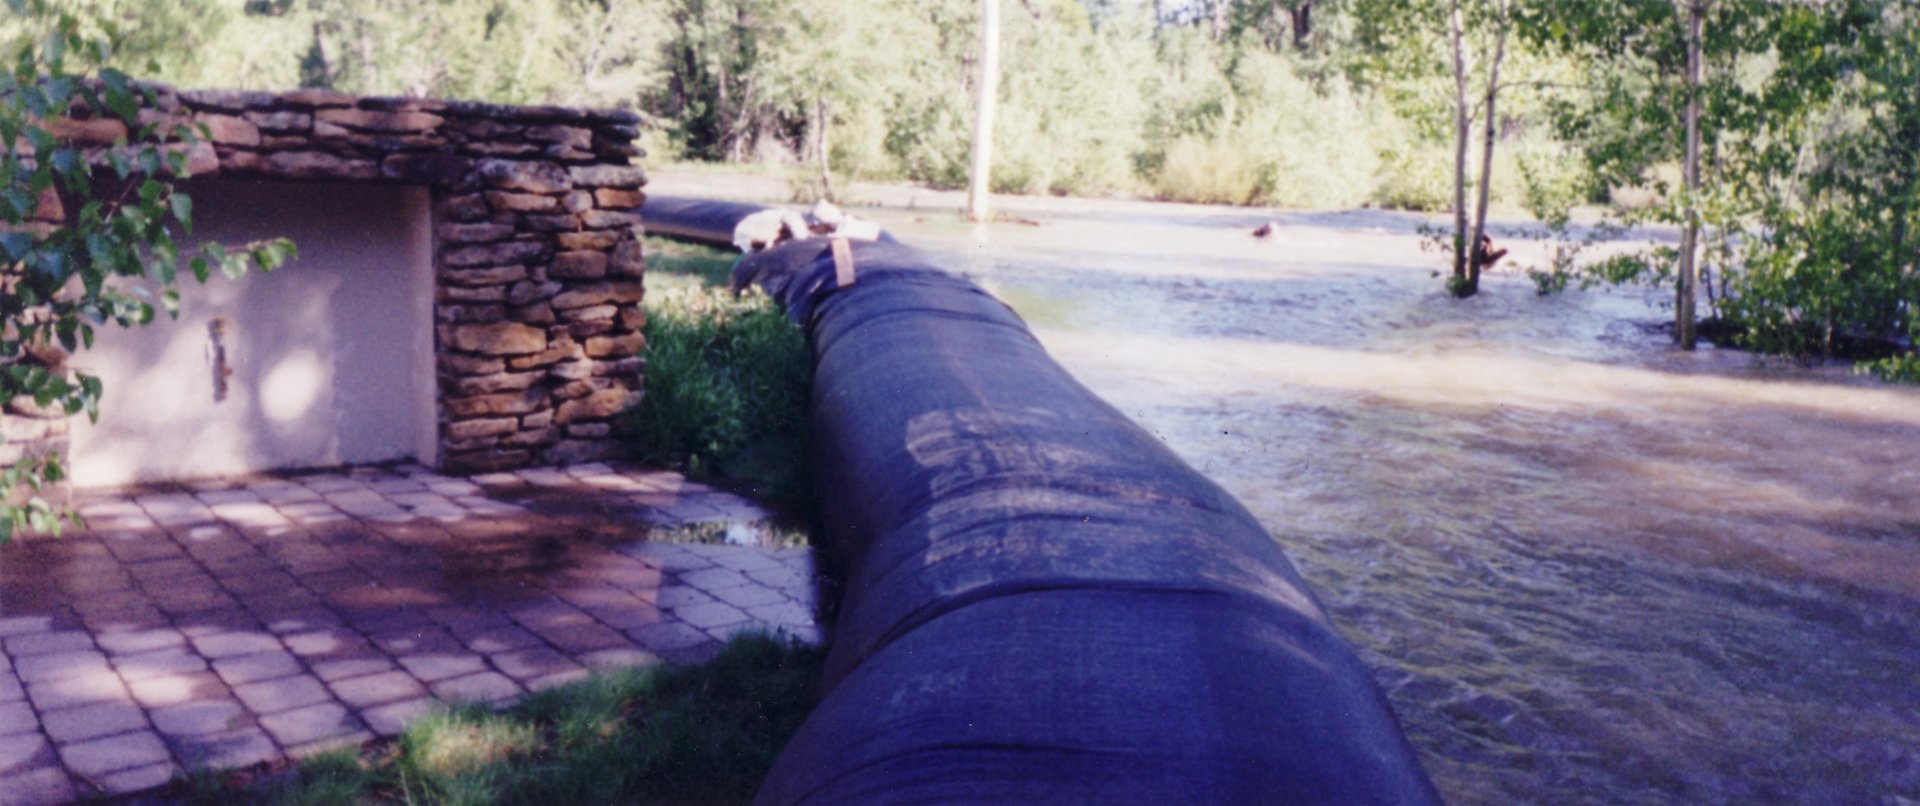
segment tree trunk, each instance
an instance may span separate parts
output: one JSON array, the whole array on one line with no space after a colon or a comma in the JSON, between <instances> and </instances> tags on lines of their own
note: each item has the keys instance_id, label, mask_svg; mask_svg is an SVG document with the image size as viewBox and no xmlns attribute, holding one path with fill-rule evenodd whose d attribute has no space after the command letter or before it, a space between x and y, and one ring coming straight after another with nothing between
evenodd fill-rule
<instances>
[{"instance_id":1,"label":"tree trunk","mask_svg":"<svg viewBox=\"0 0 1920 806\"><path fill-rule=\"evenodd\" d=\"M834 199L834 194L831 177L828 132L830 121L823 97L816 96L814 106L815 128L815 149L819 167L823 198L830 201Z\"/></svg>"},{"instance_id":2,"label":"tree trunk","mask_svg":"<svg viewBox=\"0 0 1920 806\"><path fill-rule=\"evenodd\" d=\"M1488 259L1483 243L1486 231L1494 153L1499 129L1496 101L1500 87L1500 70L1503 62L1508 31L1508 1L1499 3L1495 50L1490 64L1485 91L1485 108L1484 135L1476 208L1472 234L1469 242L1472 255L1467 282L1466 295L1477 293L1481 269Z\"/></svg>"},{"instance_id":3,"label":"tree trunk","mask_svg":"<svg viewBox=\"0 0 1920 806\"><path fill-rule=\"evenodd\" d=\"M1700 230L1700 219L1697 198L1700 187L1700 133L1701 47L1704 16L1704 0L1688 0L1686 68L1687 102L1685 112L1684 182L1687 195L1684 212L1685 220L1676 290L1676 343L1683 351L1696 349L1695 305L1698 276L1697 258Z\"/></svg>"},{"instance_id":4,"label":"tree trunk","mask_svg":"<svg viewBox=\"0 0 1920 806\"><path fill-rule=\"evenodd\" d=\"M1452 0L1449 25L1455 90L1455 145L1453 206L1455 215L1454 240L1454 259L1452 289L1456 295L1466 296L1468 265L1466 186L1468 144L1471 136L1469 112L1467 104L1467 69L1464 48L1464 21L1460 0Z\"/></svg>"},{"instance_id":5,"label":"tree trunk","mask_svg":"<svg viewBox=\"0 0 1920 806\"><path fill-rule=\"evenodd\" d=\"M1313 4L1311 0L1301 0L1295 7L1288 10L1291 21L1291 28L1293 44L1296 49L1305 50L1308 46L1311 33L1311 13Z\"/></svg>"},{"instance_id":6,"label":"tree trunk","mask_svg":"<svg viewBox=\"0 0 1920 806\"><path fill-rule=\"evenodd\" d=\"M981 53L976 114L974 125L969 190L968 215L974 222L990 220L990 177L992 158L992 143L999 76L999 0L981 0Z\"/></svg>"}]
</instances>

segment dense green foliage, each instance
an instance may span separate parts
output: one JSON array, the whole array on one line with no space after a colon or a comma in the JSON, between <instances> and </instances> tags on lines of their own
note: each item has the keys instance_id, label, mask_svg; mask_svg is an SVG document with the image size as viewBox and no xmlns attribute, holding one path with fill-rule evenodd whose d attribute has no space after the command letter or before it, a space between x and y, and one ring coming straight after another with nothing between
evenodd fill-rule
<instances>
[{"instance_id":1,"label":"dense green foliage","mask_svg":"<svg viewBox=\"0 0 1920 806\"><path fill-rule=\"evenodd\" d=\"M1920 139L1920 6L1911 0L1848 0L1824 4L1721 0L1707 5L1703 99L1703 186L1693 198L1673 186L1672 171L1681 145L1674 135L1687 88L1677 78L1679 13L1673 4L1541 4L1528 29L1537 47L1563 52L1582 69L1580 83L1551 97L1551 122L1585 156L1590 193L1603 199L1631 189L1651 190L1652 204L1618 208L1625 223L1681 224L1688 209L1697 209L1707 232L1701 256L1708 311L1738 343L1767 353L1832 357L1850 342L1890 346L1920 335ZM1585 268L1562 267L1586 281L1671 283L1674 251L1660 248ZM1911 376L1912 355L1873 364L1893 379ZM1542 278L1543 285L1565 284L1563 276Z\"/></svg>"},{"instance_id":2,"label":"dense green foliage","mask_svg":"<svg viewBox=\"0 0 1920 806\"><path fill-rule=\"evenodd\" d=\"M420 719L388 748L340 750L311 758L284 774L252 783L230 773L199 773L181 788L189 803L343 804L347 803L504 804L744 803L750 800L782 747L815 705L824 652L756 634L735 637L712 661L696 666L660 666L622 671L534 694L506 713L474 706Z\"/></svg>"},{"instance_id":3,"label":"dense green foliage","mask_svg":"<svg viewBox=\"0 0 1920 806\"><path fill-rule=\"evenodd\" d=\"M724 290L725 269L732 257L699 248L649 241L645 382L646 396L628 419L627 430L647 461L681 470L696 478L736 484L759 498L791 510L801 510L811 494L807 465L809 396L812 361L803 336L766 296L754 291L735 298Z\"/></svg>"},{"instance_id":4,"label":"dense green foliage","mask_svg":"<svg viewBox=\"0 0 1920 806\"><path fill-rule=\"evenodd\" d=\"M192 200L171 184L189 174L189 150L202 134L185 125L162 131L157 123L142 123L137 111L152 93L109 65L117 31L109 25L94 35L78 19L40 2L7 0L5 68L0 74L0 143L12 144L0 152L0 333L0 401L51 412L97 417L101 380L66 366L67 356L92 345L96 326L132 327L152 321L158 307L172 314L177 306L176 274L183 262L180 239L192 232ZM0 544L18 530L57 531L63 513L42 495L43 486L64 476L58 455L30 450L0 472ZM202 282L216 269L234 278L256 266L269 271L294 254L286 241L268 241L231 248L207 243L183 263ZM122 127L113 144L93 156L59 134L79 118Z\"/></svg>"}]
</instances>

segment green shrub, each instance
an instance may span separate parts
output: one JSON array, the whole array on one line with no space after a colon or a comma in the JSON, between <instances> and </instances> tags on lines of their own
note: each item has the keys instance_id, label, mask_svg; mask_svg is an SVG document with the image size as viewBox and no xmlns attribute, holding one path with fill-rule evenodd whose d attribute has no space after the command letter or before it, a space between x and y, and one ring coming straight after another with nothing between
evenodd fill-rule
<instances>
[{"instance_id":1,"label":"green shrub","mask_svg":"<svg viewBox=\"0 0 1920 806\"><path fill-rule=\"evenodd\" d=\"M697 479L731 481L758 498L788 508L798 508L808 499L809 485L806 472L808 395L812 361L801 332L762 294L751 292L738 298L702 284L651 288L647 297L645 396L627 422L627 434L636 442L643 460L682 470Z\"/></svg>"}]
</instances>

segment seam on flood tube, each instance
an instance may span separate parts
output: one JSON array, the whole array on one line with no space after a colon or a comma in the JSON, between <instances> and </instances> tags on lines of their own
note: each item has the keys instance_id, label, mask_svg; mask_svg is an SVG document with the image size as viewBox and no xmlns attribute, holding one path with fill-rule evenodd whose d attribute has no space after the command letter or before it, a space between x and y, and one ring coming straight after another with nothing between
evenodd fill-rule
<instances>
[{"instance_id":1,"label":"seam on flood tube","mask_svg":"<svg viewBox=\"0 0 1920 806\"><path fill-rule=\"evenodd\" d=\"M1218 599L1221 607L1228 607L1272 618L1277 613L1313 632L1337 639L1337 634L1318 611L1304 611L1275 602L1258 592L1229 588L1161 585L1142 580L1114 579L1087 579L1070 582L1027 582L991 583L956 593L950 592L901 616L892 625L860 647L860 659L846 666L848 671L919 629L940 618L987 603L1027 596L1063 593L1090 593L1113 594L1124 601L1134 597Z\"/></svg>"}]
</instances>

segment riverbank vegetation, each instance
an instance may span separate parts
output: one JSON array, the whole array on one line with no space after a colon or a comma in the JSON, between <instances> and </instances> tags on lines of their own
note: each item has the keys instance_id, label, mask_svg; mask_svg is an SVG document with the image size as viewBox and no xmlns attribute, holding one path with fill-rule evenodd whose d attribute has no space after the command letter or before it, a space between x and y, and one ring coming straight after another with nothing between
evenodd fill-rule
<instances>
[{"instance_id":1,"label":"riverbank vegetation","mask_svg":"<svg viewBox=\"0 0 1920 806\"><path fill-rule=\"evenodd\" d=\"M1624 4L1569 0L1020 0L1005 16L993 183L998 192L1141 195L1180 201L1321 208L1369 205L1430 211L1451 220L1435 232L1455 295L1471 296L1498 253L1484 240L1491 211L1528 214L1562 242L1557 261L1530 269L1543 291L1602 282L1639 282L1673 288L1677 342L1690 348L1696 317L1706 335L1756 350L1812 358L1847 356L1852 345L1870 345L1871 368L1893 378L1920 374L1911 346L1920 322L1920 94L1920 1L1904 0L1664 0ZM978 45L977 0L807 2L799 0L192 0L162 4L59 0L128 31L128 63L150 62L157 78L187 85L322 86L353 92L622 107L645 112L652 160L745 162L790 175L800 197L824 196L846 179L965 185ZM1677 228L1682 242L1603 262L1583 261L1568 219L1577 211L1603 234L1642 224Z\"/></svg>"}]
</instances>

